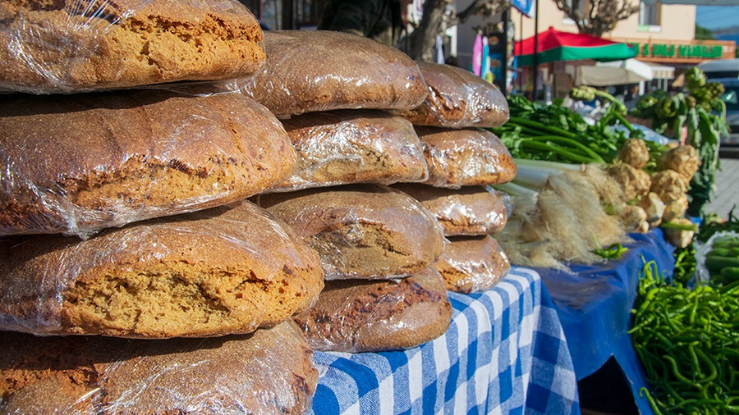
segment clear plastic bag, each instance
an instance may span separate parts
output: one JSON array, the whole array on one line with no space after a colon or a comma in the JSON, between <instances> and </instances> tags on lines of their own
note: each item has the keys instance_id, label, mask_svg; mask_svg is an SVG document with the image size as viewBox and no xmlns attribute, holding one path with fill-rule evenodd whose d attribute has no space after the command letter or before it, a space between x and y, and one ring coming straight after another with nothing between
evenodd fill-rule
<instances>
[{"instance_id":1,"label":"clear plastic bag","mask_svg":"<svg viewBox=\"0 0 739 415\"><path fill-rule=\"evenodd\" d=\"M503 197L500 193L490 187L476 186L468 186L457 189L444 189L421 184L395 184L393 188L408 194L419 201L434 214L436 218L443 227L445 236L469 236L493 234L502 231L508 218Z\"/></svg>"},{"instance_id":2,"label":"clear plastic bag","mask_svg":"<svg viewBox=\"0 0 739 415\"><path fill-rule=\"evenodd\" d=\"M269 329L261 329L250 335L232 336L204 339L181 339L162 341L133 340L74 336L46 338L8 332L0 333L0 375L4 380L0 385L0 413L45 414L58 413L83 415L104 414L126 414L149 415L166 413L191 414L233 415L247 413L256 415L303 414L310 408L318 380L318 373L313 364L313 354L295 323L288 321Z\"/></svg>"},{"instance_id":3,"label":"clear plastic bag","mask_svg":"<svg viewBox=\"0 0 739 415\"><path fill-rule=\"evenodd\" d=\"M309 343L315 350L349 352L376 352L414 347L436 338L446 332L451 320L452 311L441 276L431 267L420 273L400 280L378 281L361 281L353 280L328 282L316 305L307 311L293 317L303 331Z\"/></svg>"},{"instance_id":4,"label":"clear plastic bag","mask_svg":"<svg viewBox=\"0 0 739 415\"><path fill-rule=\"evenodd\" d=\"M426 99L427 88L417 64L401 51L364 37L345 33L325 31L296 31L265 31L265 45L267 60L263 68L255 77L230 83L231 89L237 89L254 98L280 117L318 111L365 108L406 110L417 107Z\"/></svg>"},{"instance_id":5,"label":"clear plastic bag","mask_svg":"<svg viewBox=\"0 0 739 415\"><path fill-rule=\"evenodd\" d=\"M418 107L408 111L396 112L409 120L415 125L423 125L454 128L477 127L497 127L504 124L509 119L509 110L507 100L497 86L466 70L448 65L426 62L417 62L420 69L429 88L429 93L424 103Z\"/></svg>"},{"instance_id":6,"label":"clear plastic bag","mask_svg":"<svg viewBox=\"0 0 739 415\"><path fill-rule=\"evenodd\" d=\"M457 237L451 238L435 267L442 275L448 290L463 293L479 292L490 289L498 283L508 272L511 266L508 257L496 239L490 236L482 237Z\"/></svg>"},{"instance_id":7,"label":"clear plastic bag","mask_svg":"<svg viewBox=\"0 0 739 415\"><path fill-rule=\"evenodd\" d=\"M311 189L288 193L261 194L252 199L259 205L265 208L292 227L300 237L319 253L324 268L326 280L347 279L387 279L407 276L419 272L433 264L441 253L445 242L441 227L431 212L410 196L382 185L361 184L319 189Z\"/></svg>"},{"instance_id":8,"label":"clear plastic bag","mask_svg":"<svg viewBox=\"0 0 739 415\"><path fill-rule=\"evenodd\" d=\"M429 127L415 127L420 139L424 145L424 152L429 170L429 180L424 183L438 187L456 188L469 185L490 185L510 182L515 176L517 169L514 161L508 150L498 137L489 131L478 129L449 129Z\"/></svg>"},{"instance_id":9,"label":"clear plastic bag","mask_svg":"<svg viewBox=\"0 0 739 415\"><path fill-rule=\"evenodd\" d=\"M65 93L130 87L186 80L219 80L245 77L254 73L263 65L265 57L262 45L262 32L256 19L243 4L235 0L66 0L55 1L29 0L25 1L4 1L0 6L0 83L0 89L38 94Z\"/></svg>"},{"instance_id":10,"label":"clear plastic bag","mask_svg":"<svg viewBox=\"0 0 739 415\"><path fill-rule=\"evenodd\" d=\"M50 235L0 238L0 329L44 335L73 334L92 334L136 338L202 337L249 333L261 326L274 325L311 306L323 287L323 273L318 255L297 237L290 228L250 202L244 201L235 204L163 219L157 219L103 232L89 240Z\"/></svg>"},{"instance_id":11,"label":"clear plastic bag","mask_svg":"<svg viewBox=\"0 0 739 415\"><path fill-rule=\"evenodd\" d=\"M400 181L409 182L428 180L428 171L421 144L412 125L406 119L377 110L340 110L331 112L309 113L283 120L283 124L295 147L298 157L295 174L269 191L286 191L317 187L368 182L390 184Z\"/></svg>"},{"instance_id":12,"label":"clear plastic bag","mask_svg":"<svg viewBox=\"0 0 739 415\"><path fill-rule=\"evenodd\" d=\"M8 96L0 108L0 198L0 235L47 233L63 233L87 236L103 228L119 226L132 222L212 207L244 199L282 181L294 171L296 154L282 125L267 109L250 99L235 93L224 93L207 96L184 96L172 92L148 90L97 94L78 94L53 98L18 95Z\"/></svg>"}]
</instances>

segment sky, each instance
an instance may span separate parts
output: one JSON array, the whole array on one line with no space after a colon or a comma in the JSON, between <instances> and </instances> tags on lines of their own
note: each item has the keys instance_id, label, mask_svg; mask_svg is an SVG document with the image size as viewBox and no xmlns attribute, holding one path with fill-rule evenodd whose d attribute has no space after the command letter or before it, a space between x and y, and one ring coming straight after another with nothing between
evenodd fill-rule
<instances>
[{"instance_id":1,"label":"sky","mask_svg":"<svg viewBox=\"0 0 739 415\"><path fill-rule=\"evenodd\" d=\"M701 26L711 29L717 29L735 26L739 26L739 5L737 6L697 6L696 17L696 23Z\"/></svg>"}]
</instances>

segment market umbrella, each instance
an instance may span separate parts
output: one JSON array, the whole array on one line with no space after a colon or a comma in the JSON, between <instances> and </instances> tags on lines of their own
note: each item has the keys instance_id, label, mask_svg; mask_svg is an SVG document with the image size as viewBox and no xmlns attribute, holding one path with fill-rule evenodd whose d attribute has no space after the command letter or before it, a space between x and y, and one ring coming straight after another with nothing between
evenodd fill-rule
<instances>
[{"instance_id":1,"label":"market umbrella","mask_svg":"<svg viewBox=\"0 0 739 415\"><path fill-rule=\"evenodd\" d=\"M637 83L643 81L650 81L655 77L652 68L648 64L632 59L607 62L599 62L594 66L579 66L576 81L576 85L605 86Z\"/></svg>"},{"instance_id":2,"label":"market umbrella","mask_svg":"<svg viewBox=\"0 0 739 415\"><path fill-rule=\"evenodd\" d=\"M571 33L558 31L551 27L546 31L538 34L538 64L556 61L590 59L600 61L611 61L628 59L636 56L636 51L625 43L621 43L581 33ZM533 64L535 35L515 44L514 51L519 66L529 66Z\"/></svg>"}]
</instances>

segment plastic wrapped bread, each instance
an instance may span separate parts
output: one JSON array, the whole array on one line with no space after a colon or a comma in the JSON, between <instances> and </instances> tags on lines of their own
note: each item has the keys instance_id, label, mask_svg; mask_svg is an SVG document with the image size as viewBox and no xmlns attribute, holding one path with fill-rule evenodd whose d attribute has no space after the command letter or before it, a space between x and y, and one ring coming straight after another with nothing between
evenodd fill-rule
<instances>
[{"instance_id":1,"label":"plastic wrapped bread","mask_svg":"<svg viewBox=\"0 0 739 415\"><path fill-rule=\"evenodd\" d=\"M441 256L434 266L442 274L447 290L462 293L480 292L491 288L507 274L511 266L508 257L496 239L488 235L480 237L455 237L449 238L449 242Z\"/></svg>"},{"instance_id":2,"label":"plastic wrapped bread","mask_svg":"<svg viewBox=\"0 0 739 415\"><path fill-rule=\"evenodd\" d=\"M2 1L0 8L0 89L42 94L61 93L130 87L185 80L221 80L248 76L260 68L266 58L262 46L262 32L257 21L245 6L235 0L63 0L56 1L24 0L20 1Z\"/></svg>"},{"instance_id":3,"label":"plastic wrapped bread","mask_svg":"<svg viewBox=\"0 0 739 415\"><path fill-rule=\"evenodd\" d=\"M60 233L88 235L103 228L123 225L132 222L217 206L246 198L282 181L294 171L296 154L282 125L268 110L251 99L235 93L226 93L207 96L186 96L164 91L122 91L115 93L69 95L54 98L16 95L4 97L0 115L0 235L44 233Z\"/></svg>"},{"instance_id":4,"label":"plastic wrapped bread","mask_svg":"<svg viewBox=\"0 0 739 415\"><path fill-rule=\"evenodd\" d=\"M349 280L328 282L314 307L293 317L302 329L309 343L314 350L349 352L376 352L414 347L437 338L447 330L451 321L452 311L441 276L433 268L429 268L406 279L382 281L365 281Z\"/></svg>"},{"instance_id":5,"label":"plastic wrapped bread","mask_svg":"<svg viewBox=\"0 0 739 415\"><path fill-rule=\"evenodd\" d=\"M243 202L165 219L157 219L103 232L88 240L50 235L19 236L0 239L0 329L46 335L69 334L92 334L136 338L202 337L249 333L260 327L274 325L311 306L323 287L323 273L318 254L297 238L290 228L250 202Z\"/></svg>"},{"instance_id":6,"label":"plastic wrapped bread","mask_svg":"<svg viewBox=\"0 0 739 415\"><path fill-rule=\"evenodd\" d=\"M253 200L292 227L304 241L318 252L325 272L325 280L348 279L387 279L407 276L419 272L434 263L442 252L445 241L441 228L431 212L410 196L382 185L361 184L319 189L311 189L288 193L259 194Z\"/></svg>"},{"instance_id":7,"label":"plastic wrapped bread","mask_svg":"<svg viewBox=\"0 0 739 415\"><path fill-rule=\"evenodd\" d=\"M318 379L318 372L313 366L312 351L294 323L288 321L269 329L261 329L250 335L233 336L205 339L176 339L165 341L154 341L72 336L44 338L17 333L0 332L0 375L4 381L0 383L0 413L47 414L58 413L83 415L104 414L133 414L142 415L167 414L233 415L247 413L256 415L303 414L310 408Z\"/></svg>"},{"instance_id":8,"label":"plastic wrapped bread","mask_svg":"<svg viewBox=\"0 0 739 415\"><path fill-rule=\"evenodd\" d=\"M438 187L456 188L469 185L490 185L510 182L515 176L517 169L514 161L508 150L498 137L489 131L478 129L451 129L428 127L415 127L420 139L424 145L424 152L429 170L429 178L426 184Z\"/></svg>"},{"instance_id":9,"label":"plastic wrapped bread","mask_svg":"<svg viewBox=\"0 0 739 415\"><path fill-rule=\"evenodd\" d=\"M493 234L502 231L508 219L503 195L491 188L484 186L468 186L457 189L451 189L439 188L421 184L395 184L393 188L408 194L420 202L433 213L443 228L445 236L469 236Z\"/></svg>"},{"instance_id":10,"label":"plastic wrapped bread","mask_svg":"<svg viewBox=\"0 0 739 415\"><path fill-rule=\"evenodd\" d=\"M294 174L284 182L274 187L269 191L285 191L345 184L369 182L389 184L401 181L407 182L422 181L428 179L428 171L421 144L410 122L402 118L377 110L338 110L338 111L303 114L282 121L297 153L297 164Z\"/></svg>"},{"instance_id":11,"label":"plastic wrapped bread","mask_svg":"<svg viewBox=\"0 0 739 415\"><path fill-rule=\"evenodd\" d=\"M411 110L398 113L408 119L415 125L424 125L454 128L475 127L496 127L502 125L509 119L509 109L506 99L498 87L467 70L448 65L426 62L417 62L428 86L429 93L423 104Z\"/></svg>"},{"instance_id":12,"label":"plastic wrapped bread","mask_svg":"<svg viewBox=\"0 0 739 415\"><path fill-rule=\"evenodd\" d=\"M270 31L265 33L266 64L254 77L233 82L231 86L254 98L280 117L318 111L365 108L405 110L415 108L423 102L427 94L427 87L416 63L401 51L367 38L345 33L325 31Z\"/></svg>"}]
</instances>

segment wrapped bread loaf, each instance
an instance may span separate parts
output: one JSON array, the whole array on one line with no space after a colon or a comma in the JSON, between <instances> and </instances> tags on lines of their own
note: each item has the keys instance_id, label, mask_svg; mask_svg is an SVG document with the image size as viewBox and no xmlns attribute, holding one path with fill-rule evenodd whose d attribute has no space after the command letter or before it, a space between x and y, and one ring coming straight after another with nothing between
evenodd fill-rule
<instances>
[{"instance_id":1,"label":"wrapped bread loaf","mask_svg":"<svg viewBox=\"0 0 739 415\"><path fill-rule=\"evenodd\" d=\"M269 329L261 329L250 335L233 336L205 339L176 339L165 341L135 340L76 336L41 338L19 333L0 332L0 397L0 412L4 414L49 414L56 413L86 415L113 414L129 414L144 415L167 414L233 415L247 413L256 415L303 414L310 408L319 376L313 365L312 351L293 322L288 321Z\"/></svg>"},{"instance_id":2,"label":"wrapped bread loaf","mask_svg":"<svg viewBox=\"0 0 739 415\"><path fill-rule=\"evenodd\" d=\"M320 189L311 189L288 193L261 194L254 198L255 202L291 226L302 239L319 253L324 270L326 280L345 279L386 279L406 276L419 272L433 264L441 253L445 242L440 225L426 208L410 196L381 185L360 184Z\"/></svg>"},{"instance_id":3,"label":"wrapped bread loaf","mask_svg":"<svg viewBox=\"0 0 739 415\"><path fill-rule=\"evenodd\" d=\"M240 94L228 93L196 97L161 91L134 91L102 94L81 94L49 98L17 95L5 97L0 112L0 234L64 233L86 235L106 227L120 226L132 222L217 206L246 198L284 180L294 169L296 157L294 150L281 124L266 108Z\"/></svg>"},{"instance_id":4,"label":"wrapped bread loaf","mask_svg":"<svg viewBox=\"0 0 739 415\"><path fill-rule=\"evenodd\" d=\"M325 31L265 31L266 65L252 78L233 82L231 86L254 98L280 117L318 111L365 108L405 110L415 108L423 102L427 93L426 85L416 63L401 51L364 37L345 33Z\"/></svg>"},{"instance_id":5,"label":"wrapped bread loaf","mask_svg":"<svg viewBox=\"0 0 739 415\"><path fill-rule=\"evenodd\" d=\"M367 182L389 184L401 181L407 182L422 181L429 177L421 144L410 122L402 118L377 110L337 110L339 111L309 113L283 120L283 124L295 148L298 157L295 172L290 178L269 190L279 191Z\"/></svg>"},{"instance_id":6,"label":"wrapped bread loaf","mask_svg":"<svg viewBox=\"0 0 739 415\"><path fill-rule=\"evenodd\" d=\"M428 62L417 62L420 69L428 86L429 94L421 106L408 111L397 112L415 125L423 125L454 128L475 127L496 127L505 123L509 116L509 109L506 99L498 87L469 71L453 66Z\"/></svg>"},{"instance_id":7,"label":"wrapped bread loaf","mask_svg":"<svg viewBox=\"0 0 739 415\"><path fill-rule=\"evenodd\" d=\"M349 280L328 282L315 306L303 313L296 315L294 319L302 329L311 347L316 350L352 352L382 351L414 347L436 338L444 333L450 325L452 311L441 276L432 267L408 278L385 281L363 281Z\"/></svg>"},{"instance_id":8,"label":"wrapped bread loaf","mask_svg":"<svg viewBox=\"0 0 739 415\"><path fill-rule=\"evenodd\" d=\"M395 184L393 188L408 194L420 202L433 213L442 226L445 236L464 236L485 235L500 232L504 227L507 221L507 214L503 196L498 192L490 187L478 186L468 186L457 189L451 189L439 188L421 184Z\"/></svg>"},{"instance_id":9,"label":"wrapped bread loaf","mask_svg":"<svg viewBox=\"0 0 739 415\"><path fill-rule=\"evenodd\" d=\"M260 68L266 58L261 46L262 32L257 21L245 6L234 0L120 0L114 1L70 0L49 1L37 0L3 1L0 5L0 79L0 89L37 93L73 92L128 87L185 80L219 80L248 76Z\"/></svg>"},{"instance_id":10,"label":"wrapped bread loaf","mask_svg":"<svg viewBox=\"0 0 739 415\"><path fill-rule=\"evenodd\" d=\"M420 139L424 145L424 152L429 170L429 178L426 184L438 187L456 188L469 185L490 185L510 182L515 176L517 169L514 161L508 150L498 137L489 131L478 129L449 129L429 127L415 127Z\"/></svg>"},{"instance_id":11,"label":"wrapped bread loaf","mask_svg":"<svg viewBox=\"0 0 739 415\"><path fill-rule=\"evenodd\" d=\"M249 333L260 327L274 325L311 306L323 287L323 274L318 254L303 243L289 228L252 203L243 202L165 219L156 219L106 231L88 240L49 235L0 238L0 329L47 335L62 334L92 334L136 338L202 337Z\"/></svg>"},{"instance_id":12,"label":"wrapped bread loaf","mask_svg":"<svg viewBox=\"0 0 739 415\"><path fill-rule=\"evenodd\" d=\"M434 266L442 274L447 290L462 293L480 292L492 288L501 278L507 274L511 266L508 257L496 239L490 236L480 237L455 237L449 238L449 242L445 248L439 260Z\"/></svg>"}]
</instances>

